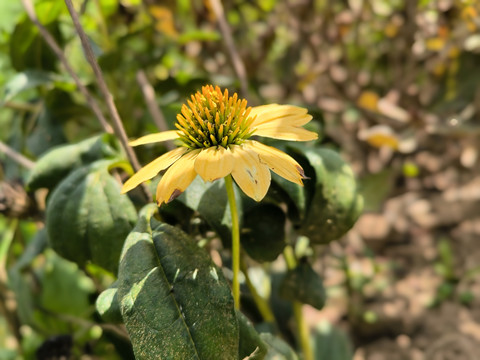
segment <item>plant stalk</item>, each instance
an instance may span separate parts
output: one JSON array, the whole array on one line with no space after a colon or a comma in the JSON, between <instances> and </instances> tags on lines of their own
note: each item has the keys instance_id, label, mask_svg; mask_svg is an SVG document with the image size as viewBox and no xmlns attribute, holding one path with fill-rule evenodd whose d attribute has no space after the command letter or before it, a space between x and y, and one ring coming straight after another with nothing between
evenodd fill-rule
<instances>
[{"instance_id":1,"label":"plant stalk","mask_svg":"<svg viewBox=\"0 0 480 360\"><path fill-rule=\"evenodd\" d=\"M275 323L275 318L273 313L267 300L260 295L257 291L250 278L248 274L248 269L245 260L241 257L241 269L245 276L246 283L249 289L255 303L264 321L272 323Z\"/></svg>"},{"instance_id":2,"label":"plant stalk","mask_svg":"<svg viewBox=\"0 0 480 360\"><path fill-rule=\"evenodd\" d=\"M232 286L232 290L234 301L234 305L235 309L240 309L240 287L238 278L240 269L240 242L239 223L236 202L233 185L233 181L231 175L229 175L224 178L231 213L232 223L232 269L233 275Z\"/></svg>"},{"instance_id":3,"label":"plant stalk","mask_svg":"<svg viewBox=\"0 0 480 360\"><path fill-rule=\"evenodd\" d=\"M302 310L303 304L298 301L293 301L293 309L295 320L297 325L298 333L298 337L302 351L304 360L312 360L314 359L309 336L309 330L304 318ZM293 249L289 244L285 248L283 253L288 269L291 270L296 269L297 263Z\"/></svg>"}]
</instances>

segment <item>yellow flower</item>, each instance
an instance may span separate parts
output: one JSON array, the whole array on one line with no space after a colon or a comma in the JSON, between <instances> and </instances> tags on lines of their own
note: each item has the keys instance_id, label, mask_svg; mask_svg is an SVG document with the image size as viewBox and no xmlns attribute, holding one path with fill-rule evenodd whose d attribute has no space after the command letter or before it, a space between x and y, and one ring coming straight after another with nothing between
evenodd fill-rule
<instances>
[{"instance_id":1,"label":"yellow flower","mask_svg":"<svg viewBox=\"0 0 480 360\"><path fill-rule=\"evenodd\" d=\"M129 144L134 146L175 139L181 139L181 146L162 155L138 171L123 185L122 194L129 191L141 183L154 177L162 170L167 169L157 187L156 197L158 205L170 202L184 191L198 174L206 181L212 181L231 175L245 194L258 202L267 194L271 179L270 170L290 181L302 185L302 181L305 177L302 167L290 156L279 150L250 139L254 135L286 140L307 141L317 139L317 134L301 127L312 119L305 109L297 106L273 104L255 107L247 107L247 101L238 99L236 94L230 97L226 89L222 95L220 88L209 85L204 87L182 106L181 113L177 115L177 129L143 136Z\"/></svg>"}]
</instances>

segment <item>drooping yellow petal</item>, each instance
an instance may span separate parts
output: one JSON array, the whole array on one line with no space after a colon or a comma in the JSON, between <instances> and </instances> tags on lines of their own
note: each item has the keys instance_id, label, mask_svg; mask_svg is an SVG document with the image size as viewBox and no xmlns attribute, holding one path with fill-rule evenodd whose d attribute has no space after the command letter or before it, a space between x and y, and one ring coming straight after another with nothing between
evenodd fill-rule
<instances>
[{"instance_id":1,"label":"drooping yellow petal","mask_svg":"<svg viewBox=\"0 0 480 360\"><path fill-rule=\"evenodd\" d=\"M257 201L262 200L266 194L270 185L271 175L268 166L261 162L258 154L247 146L247 147L240 145L233 145L231 148L234 159L234 165L232 175L238 185L246 195Z\"/></svg>"},{"instance_id":2,"label":"drooping yellow petal","mask_svg":"<svg viewBox=\"0 0 480 360\"><path fill-rule=\"evenodd\" d=\"M307 109L291 105L285 105L271 104L252 108L250 116L256 116L251 125L254 129L254 135L275 138L284 140L303 141L308 141L317 139L318 135L301 127L312 120L312 116L307 113Z\"/></svg>"},{"instance_id":3,"label":"drooping yellow petal","mask_svg":"<svg viewBox=\"0 0 480 360\"><path fill-rule=\"evenodd\" d=\"M147 135L139 138L130 142L129 143L130 146L135 146L152 143L159 142L176 139L180 137L177 130L169 130L167 131L161 132Z\"/></svg>"},{"instance_id":4,"label":"drooping yellow petal","mask_svg":"<svg viewBox=\"0 0 480 360\"><path fill-rule=\"evenodd\" d=\"M164 154L148 164L142 168L129 179L125 183L122 188L122 193L125 193L131 190L137 186L141 183L146 181L152 178L158 174L162 170L168 167L172 164L184 154L188 149L184 147L179 147L175 149Z\"/></svg>"},{"instance_id":5,"label":"drooping yellow petal","mask_svg":"<svg viewBox=\"0 0 480 360\"><path fill-rule=\"evenodd\" d=\"M264 163L273 171L284 178L299 185L303 185L302 179L305 178L303 168L290 156L284 152L256 141L247 141L244 143L244 147L248 147L259 154L260 160Z\"/></svg>"},{"instance_id":6,"label":"drooping yellow petal","mask_svg":"<svg viewBox=\"0 0 480 360\"><path fill-rule=\"evenodd\" d=\"M283 140L298 141L309 141L318 139L318 134L314 132L305 129L301 127L296 127L287 125L270 123L268 124L258 126L253 135L274 138Z\"/></svg>"},{"instance_id":7,"label":"drooping yellow petal","mask_svg":"<svg viewBox=\"0 0 480 360\"><path fill-rule=\"evenodd\" d=\"M226 149L221 146L216 147L212 147L202 150L195 160L195 171L206 181L213 181L217 179L222 178L228 175L232 172L233 168L234 159L230 149Z\"/></svg>"},{"instance_id":8,"label":"drooping yellow petal","mask_svg":"<svg viewBox=\"0 0 480 360\"><path fill-rule=\"evenodd\" d=\"M175 162L166 172L161 179L157 187L156 196L156 200L159 207L163 202L167 203L173 200L181 194L187 188L197 175L194 166L195 160L201 150L194 150L188 152Z\"/></svg>"},{"instance_id":9,"label":"drooping yellow petal","mask_svg":"<svg viewBox=\"0 0 480 360\"><path fill-rule=\"evenodd\" d=\"M249 116L255 118L252 124L252 127L256 127L265 124L280 121L285 124L288 124L292 126L302 126L309 122L313 117L307 113L309 111L305 108L299 107L291 105L287 105L270 104L254 107L252 109Z\"/></svg>"}]
</instances>

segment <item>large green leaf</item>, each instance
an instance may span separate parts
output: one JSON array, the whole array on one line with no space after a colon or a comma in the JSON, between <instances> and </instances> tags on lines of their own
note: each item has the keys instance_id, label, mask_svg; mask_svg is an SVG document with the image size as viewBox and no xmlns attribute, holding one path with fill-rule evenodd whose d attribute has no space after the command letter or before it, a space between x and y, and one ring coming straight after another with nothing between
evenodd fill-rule
<instances>
[{"instance_id":1,"label":"large green leaf","mask_svg":"<svg viewBox=\"0 0 480 360\"><path fill-rule=\"evenodd\" d=\"M242 229L241 240L243 247L252 258L258 261L271 261L275 260L285 247L285 222L286 220L284 212L277 206L273 204L265 203L254 206L244 213L244 224Z\"/></svg>"},{"instance_id":2,"label":"large green leaf","mask_svg":"<svg viewBox=\"0 0 480 360\"><path fill-rule=\"evenodd\" d=\"M83 167L74 171L58 185L53 192L47 206L46 223L50 243L54 250L62 256L77 263L82 268L88 260L116 274L119 258L124 240L132 228L136 218L136 210L127 196L120 194L120 185L108 172L107 166L109 162L105 160L96 162L89 166Z\"/></svg>"},{"instance_id":3,"label":"large green leaf","mask_svg":"<svg viewBox=\"0 0 480 360\"><path fill-rule=\"evenodd\" d=\"M48 152L37 161L27 180L27 186L29 190L35 190L43 187L51 189L56 185L73 170L102 158L112 158L118 155L117 145L113 135L107 134L93 137L75 144L58 146Z\"/></svg>"},{"instance_id":4,"label":"large green leaf","mask_svg":"<svg viewBox=\"0 0 480 360\"><path fill-rule=\"evenodd\" d=\"M320 277L312 268L308 263L301 262L295 269L288 271L281 284L279 291L281 297L291 301L299 301L305 304L308 304L318 309L322 309L325 303L326 295L323 283Z\"/></svg>"},{"instance_id":5,"label":"large green leaf","mask_svg":"<svg viewBox=\"0 0 480 360\"><path fill-rule=\"evenodd\" d=\"M312 243L324 244L341 237L350 229L358 218L363 208L363 197L359 194L352 169L335 151L324 148L311 148L303 146L295 145L296 154L306 158L314 172L310 173L305 169L306 175L310 177L315 187L306 215L299 232L309 237Z\"/></svg>"},{"instance_id":6,"label":"large green leaf","mask_svg":"<svg viewBox=\"0 0 480 360\"><path fill-rule=\"evenodd\" d=\"M178 199L182 203L193 210L197 211L206 221L219 235L225 244L230 244L232 223L230 210L225 186L224 179L220 179L213 182L205 182L198 176ZM242 213L241 194L235 186L235 194L239 219L242 219Z\"/></svg>"},{"instance_id":7,"label":"large green leaf","mask_svg":"<svg viewBox=\"0 0 480 360\"><path fill-rule=\"evenodd\" d=\"M147 205L141 212L137 225L127 238L122 254L119 271L118 290L121 312L132 342L136 359L238 359L239 331L230 288L220 269L215 266L206 252L184 233L180 230L169 225L158 222L151 218L156 209L155 205Z\"/></svg>"}]
</instances>

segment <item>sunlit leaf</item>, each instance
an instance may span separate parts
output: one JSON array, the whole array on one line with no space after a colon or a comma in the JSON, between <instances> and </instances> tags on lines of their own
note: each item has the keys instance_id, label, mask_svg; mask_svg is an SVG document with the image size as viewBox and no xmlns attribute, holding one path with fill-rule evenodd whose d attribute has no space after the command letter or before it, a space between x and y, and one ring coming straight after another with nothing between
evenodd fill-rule
<instances>
[{"instance_id":1,"label":"sunlit leaf","mask_svg":"<svg viewBox=\"0 0 480 360\"><path fill-rule=\"evenodd\" d=\"M83 268L88 260L114 273L117 271L119 258L125 237L130 232L137 217L135 208L127 196L120 194L120 184L108 173L107 168L109 162L105 160L75 170L58 185L53 192L47 204L46 223L50 243L53 249L62 256L76 263Z\"/></svg>"},{"instance_id":2,"label":"sunlit leaf","mask_svg":"<svg viewBox=\"0 0 480 360\"><path fill-rule=\"evenodd\" d=\"M152 217L156 209L155 205L149 205L142 210L137 225L127 238L122 254L118 282L118 295L120 299L122 316L130 336L137 359L167 359L171 358L186 359L238 359L239 331L230 288L221 270L214 265L207 253L183 232L169 225L156 222Z\"/></svg>"},{"instance_id":3,"label":"sunlit leaf","mask_svg":"<svg viewBox=\"0 0 480 360\"><path fill-rule=\"evenodd\" d=\"M324 148L310 148L296 144L294 148L297 152L297 156L305 157L310 164L310 168L304 167L307 176L311 178L310 183L315 186L305 218L299 230L301 234L310 238L311 242L324 244L341 237L352 227L360 214L363 207L363 199L359 193L353 172L346 162L334 151Z\"/></svg>"},{"instance_id":4,"label":"sunlit leaf","mask_svg":"<svg viewBox=\"0 0 480 360\"><path fill-rule=\"evenodd\" d=\"M37 161L27 180L27 186L31 191L43 187L51 189L55 186L72 171L78 168L103 158L112 158L119 155L116 141L112 135L106 134L93 137L75 144L63 145L52 149Z\"/></svg>"},{"instance_id":5,"label":"sunlit leaf","mask_svg":"<svg viewBox=\"0 0 480 360\"><path fill-rule=\"evenodd\" d=\"M100 315L104 321L111 323L122 323L123 321L121 314L119 301L118 294L118 282L116 281L108 288L101 293L98 297L95 304L97 311Z\"/></svg>"}]
</instances>

